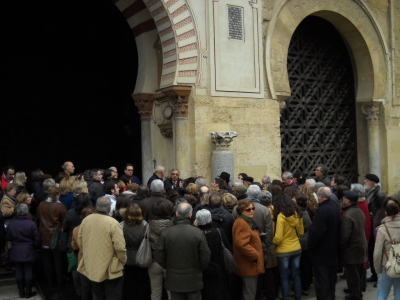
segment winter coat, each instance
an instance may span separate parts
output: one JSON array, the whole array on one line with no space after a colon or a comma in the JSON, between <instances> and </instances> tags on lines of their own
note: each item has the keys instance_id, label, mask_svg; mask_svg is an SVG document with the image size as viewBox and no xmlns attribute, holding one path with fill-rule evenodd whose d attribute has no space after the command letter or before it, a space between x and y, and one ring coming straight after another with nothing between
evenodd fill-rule
<instances>
[{"instance_id":1,"label":"winter coat","mask_svg":"<svg viewBox=\"0 0 400 300\"><path fill-rule=\"evenodd\" d=\"M0 203L0 208L4 218L7 220L8 219L12 219L15 215L16 214L15 207L15 198L10 196L10 195L7 194L3 196L3 198Z\"/></svg>"},{"instance_id":2,"label":"winter coat","mask_svg":"<svg viewBox=\"0 0 400 300\"><path fill-rule=\"evenodd\" d=\"M203 279L204 287L202 291L202 300L212 300L216 299L221 300L229 300L229 295L227 287L228 285L228 278L224 270L222 263L222 251L221 238L226 248L232 250L227 238L223 230L220 230L220 235L216 228L213 228L212 223L207 223L209 224L199 226L199 229L201 229L205 235L207 242L207 244L211 252L210 261L207 267L203 272Z\"/></svg>"},{"instance_id":3,"label":"winter coat","mask_svg":"<svg viewBox=\"0 0 400 300\"><path fill-rule=\"evenodd\" d=\"M0 211L0 252L2 252L5 248L5 236L4 219L1 210Z\"/></svg>"},{"instance_id":4,"label":"winter coat","mask_svg":"<svg viewBox=\"0 0 400 300\"><path fill-rule=\"evenodd\" d=\"M315 178L316 183L317 182L321 182L324 183L325 186L330 187L331 185L331 179L329 177L325 176L324 177L320 179L321 178Z\"/></svg>"},{"instance_id":5,"label":"winter coat","mask_svg":"<svg viewBox=\"0 0 400 300\"><path fill-rule=\"evenodd\" d=\"M400 241L400 215L396 215L395 219L391 221L384 223L387 227L389 231L391 238L389 236L384 225L380 225L377 230L377 234L375 244L373 259L374 266L377 274L382 274L382 269L386 264L387 260L384 254L384 250L389 257L390 254L391 240L395 240Z\"/></svg>"},{"instance_id":6,"label":"winter coat","mask_svg":"<svg viewBox=\"0 0 400 300\"><path fill-rule=\"evenodd\" d=\"M368 204L368 207L369 211L372 215L374 217L382 206L382 204L385 199L385 194L380 190L380 186L377 185L367 193L366 200Z\"/></svg>"},{"instance_id":7,"label":"winter coat","mask_svg":"<svg viewBox=\"0 0 400 300\"><path fill-rule=\"evenodd\" d=\"M276 254L288 253L296 251L301 250L299 238L303 236L304 232L303 221L301 217L296 213L288 217L286 217L283 213L279 213L276 224L276 230L273 242L276 246Z\"/></svg>"},{"instance_id":8,"label":"winter coat","mask_svg":"<svg viewBox=\"0 0 400 300\"><path fill-rule=\"evenodd\" d=\"M130 225L125 222L123 229L123 234L125 239L127 254L127 258L126 265L137 265L136 260L136 255L141 243L143 240L145 234L146 228L143 222L140 222L140 224Z\"/></svg>"},{"instance_id":9,"label":"winter coat","mask_svg":"<svg viewBox=\"0 0 400 300\"><path fill-rule=\"evenodd\" d=\"M65 205L67 210L67 211L71 209L71 206L75 199L74 197L74 193L72 192L71 192L66 195L60 195L60 197L59 201Z\"/></svg>"},{"instance_id":10,"label":"winter coat","mask_svg":"<svg viewBox=\"0 0 400 300\"><path fill-rule=\"evenodd\" d=\"M209 210L211 214L212 222L212 227L217 228L223 229L227 238L228 238L229 244L233 245L232 244L232 228L234 223L234 219L232 215L223 207L222 206L216 207L214 207L206 206L205 209Z\"/></svg>"},{"instance_id":11,"label":"winter coat","mask_svg":"<svg viewBox=\"0 0 400 300\"><path fill-rule=\"evenodd\" d=\"M153 261L155 257L154 252L158 243L161 232L167 228L168 228L174 225L173 221L170 219L154 219L149 222L150 229L149 232L149 241L151 246L153 257Z\"/></svg>"},{"instance_id":12,"label":"winter coat","mask_svg":"<svg viewBox=\"0 0 400 300\"><path fill-rule=\"evenodd\" d=\"M92 179L87 182L88 192L90 196L92 203L95 204L98 198L105 195L105 193L102 186L99 182Z\"/></svg>"},{"instance_id":13,"label":"winter coat","mask_svg":"<svg viewBox=\"0 0 400 300\"><path fill-rule=\"evenodd\" d=\"M308 249L308 231L311 225L311 220L307 210L305 209L307 208L301 208L302 212L302 217L304 230L304 234L300 239L301 248L303 251Z\"/></svg>"},{"instance_id":14,"label":"winter coat","mask_svg":"<svg viewBox=\"0 0 400 300\"><path fill-rule=\"evenodd\" d=\"M81 224L82 220L80 217L80 213L77 213L75 209L69 209L67 213L65 218L63 222L63 230L64 232L68 232L68 240L67 245L68 249L72 249L71 243L72 239L72 233L73 229Z\"/></svg>"},{"instance_id":15,"label":"winter coat","mask_svg":"<svg viewBox=\"0 0 400 300\"><path fill-rule=\"evenodd\" d=\"M72 248L75 252L75 254L77 250L78 252L78 263L81 260L83 255L82 252L79 247L78 242L78 235L80 227L80 225L76 227L75 227L72 232L72 236L71 245Z\"/></svg>"},{"instance_id":16,"label":"winter coat","mask_svg":"<svg viewBox=\"0 0 400 300\"><path fill-rule=\"evenodd\" d=\"M365 230L367 241L367 243L369 243L371 232L372 221L371 216L369 212L368 205L365 198L364 197L358 199L358 206L362 211L364 213L365 219Z\"/></svg>"},{"instance_id":17,"label":"winter coat","mask_svg":"<svg viewBox=\"0 0 400 300\"><path fill-rule=\"evenodd\" d=\"M88 216L82 221L78 235L78 245L83 254L77 270L94 282L100 282L107 280L115 279L123 276L123 267L127 259L125 241L122 229L119 223L113 218L107 215L99 213L95 213Z\"/></svg>"},{"instance_id":18,"label":"winter coat","mask_svg":"<svg viewBox=\"0 0 400 300\"><path fill-rule=\"evenodd\" d=\"M253 219L252 219L257 225L259 227L260 233L266 233L264 241L262 245L264 254L264 258L267 258L267 253L268 253L267 249L272 245L273 233L273 224L271 214L269 209L258 202L252 199L255 209ZM232 214L235 219L238 217L237 210L236 212L237 206L233 210Z\"/></svg>"},{"instance_id":19,"label":"winter coat","mask_svg":"<svg viewBox=\"0 0 400 300\"><path fill-rule=\"evenodd\" d=\"M153 214L152 216L151 211L154 205L155 204L160 201L166 203L169 208L170 212L172 213L174 206L172 202L164 198L164 196L160 193L153 193L152 192L151 197L145 199L141 201L140 206L142 210L144 220L148 222L153 219Z\"/></svg>"},{"instance_id":20,"label":"winter coat","mask_svg":"<svg viewBox=\"0 0 400 300\"><path fill-rule=\"evenodd\" d=\"M161 180L162 182L163 180L163 179L158 177L154 172L153 174L149 179L147 183L147 185L150 189L152 181L156 180L157 179Z\"/></svg>"},{"instance_id":21,"label":"winter coat","mask_svg":"<svg viewBox=\"0 0 400 300\"><path fill-rule=\"evenodd\" d=\"M204 233L198 228L192 226L188 218L177 217L174 222L174 226L168 228L162 231L155 253L156 262L167 271L165 285L168 290L175 292L191 292L200 291L203 287L203 271L207 268L210 258L211 253L208 247Z\"/></svg>"},{"instance_id":22,"label":"winter coat","mask_svg":"<svg viewBox=\"0 0 400 300\"><path fill-rule=\"evenodd\" d=\"M40 237L36 226L34 222L25 216L17 216L14 220L10 222L7 231L6 236L6 240L11 242L10 256L9 258L11 262L17 262L21 263L30 262L34 262L36 259L36 251L40 246Z\"/></svg>"},{"instance_id":23,"label":"winter coat","mask_svg":"<svg viewBox=\"0 0 400 300\"><path fill-rule=\"evenodd\" d=\"M339 235L340 212L338 207L332 200L328 199L319 204L319 206L313 219L313 222L308 232L308 249L311 260L314 265L323 266L329 266L337 264L338 247Z\"/></svg>"},{"instance_id":24,"label":"winter coat","mask_svg":"<svg viewBox=\"0 0 400 300\"><path fill-rule=\"evenodd\" d=\"M258 230L254 229L251 229L250 224L245 220L239 216L235 221L232 232L233 234L233 252L234 256L237 266L237 275L244 277L252 277L256 276L265 272L264 265L264 258L262 244Z\"/></svg>"},{"instance_id":25,"label":"winter coat","mask_svg":"<svg viewBox=\"0 0 400 300\"><path fill-rule=\"evenodd\" d=\"M364 214L361 210L357 205L358 204L353 205L348 206L343 209L344 213L340 221L339 248L339 255L341 260L346 264L354 265L363 263L367 261L367 256L368 246L366 237L365 232L365 218Z\"/></svg>"},{"instance_id":26,"label":"winter coat","mask_svg":"<svg viewBox=\"0 0 400 300\"><path fill-rule=\"evenodd\" d=\"M63 222L67 212L64 204L57 200L49 199L42 201L37 209L37 214L36 221L39 225L39 231L42 241L42 248L49 248L51 241L53 235L56 229L61 229Z\"/></svg>"}]
</instances>

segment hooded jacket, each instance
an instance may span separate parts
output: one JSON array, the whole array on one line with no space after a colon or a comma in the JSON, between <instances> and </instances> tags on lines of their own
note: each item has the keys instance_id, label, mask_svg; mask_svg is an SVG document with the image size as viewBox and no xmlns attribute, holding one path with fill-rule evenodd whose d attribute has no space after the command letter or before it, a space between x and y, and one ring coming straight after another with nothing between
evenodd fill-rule
<instances>
[{"instance_id":1,"label":"hooded jacket","mask_svg":"<svg viewBox=\"0 0 400 300\"><path fill-rule=\"evenodd\" d=\"M170 219L154 219L149 222L149 228L150 226L149 235L149 241L151 246L153 258L154 261L154 250L155 250L162 231L165 229L170 227L174 225L173 221Z\"/></svg>"},{"instance_id":2,"label":"hooded jacket","mask_svg":"<svg viewBox=\"0 0 400 300\"><path fill-rule=\"evenodd\" d=\"M273 242L276 246L276 253L287 253L296 251L301 250L301 247L299 239L304 233L303 221L301 217L296 213L288 217L281 213L279 213L276 224L276 230Z\"/></svg>"},{"instance_id":3,"label":"hooded jacket","mask_svg":"<svg viewBox=\"0 0 400 300\"><path fill-rule=\"evenodd\" d=\"M234 223L234 219L232 215L224 208L222 206L214 207L206 206L204 208L210 211L212 220L212 227L215 228L219 228L224 230L225 234L227 237L230 244L232 245L232 228Z\"/></svg>"}]
</instances>

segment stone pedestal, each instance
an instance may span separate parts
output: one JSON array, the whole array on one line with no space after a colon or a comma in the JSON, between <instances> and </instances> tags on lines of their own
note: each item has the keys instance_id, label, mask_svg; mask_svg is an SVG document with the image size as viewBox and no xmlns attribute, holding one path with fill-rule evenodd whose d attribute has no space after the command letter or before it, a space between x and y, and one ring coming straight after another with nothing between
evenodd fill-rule
<instances>
[{"instance_id":1,"label":"stone pedestal","mask_svg":"<svg viewBox=\"0 0 400 300\"><path fill-rule=\"evenodd\" d=\"M131 96L135 102L135 104L138 108L141 119L141 136L142 158L142 182L146 183L148 179L152 176L154 167L153 166L151 135L151 117L153 106L154 94L148 93L139 93Z\"/></svg>"},{"instance_id":2,"label":"stone pedestal","mask_svg":"<svg viewBox=\"0 0 400 300\"><path fill-rule=\"evenodd\" d=\"M365 114L367 121L368 141L369 163L369 172L376 175L381 179L381 165L380 136L379 138L380 133L379 126L380 110L380 106L376 105L374 106L362 106L361 111Z\"/></svg>"},{"instance_id":3,"label":"stone pedestal","mask_svg":"<svg viewBox=\"0 0 400 300\"><path fill-rule=\"evenodd\" d=\"M234 138L238 135L236 132L231 132L220 131L218 132L210 132L212 141L215 146L215 150L212 151L211 160L212 172L212 176L211 181L222 173L220 172L226 172L230 174L231 181L235 178L234 175L234 157L233 152L229 150L230 144Z\"/></svg>"}]
</instances>

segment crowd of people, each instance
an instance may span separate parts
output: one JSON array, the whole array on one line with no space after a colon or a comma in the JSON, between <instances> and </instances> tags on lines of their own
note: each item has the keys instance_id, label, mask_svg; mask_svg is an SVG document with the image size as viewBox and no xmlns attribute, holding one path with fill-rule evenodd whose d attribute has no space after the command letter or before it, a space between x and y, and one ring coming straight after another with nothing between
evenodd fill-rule
<instances>
[{"instance_id":1,"label":"crowd of people","mask_svg":"<svg viewBox=\"0 0 400 300\"><path fill-rule=\"evenodd\" d=\"M37 294L32 288L34 261L40 257L47 284L58 286L61 294L63 285L69 280L73 281L77 296L81 299L171 299L272 300L279 296L284 300L307 296L313 283L317 300L334 299L338 274L347 280L346 299L362 299L368 281L377 286L377 300L386 299L394 286L395 299L400 299L400 279L388 276L385 269L393 240L400 240L400 192L387 198L380 188L378 175L367 174L363 183L349 183L341 176L328 177L329 168L323 164L316 166L313 178L299 172L284 172L279 180L264 175L259 183L243 172L231 181L230 174L223 172L208 185L203 177L181 179L179 169L172 169L168 177L163 166L157 166L145 185L134 174L134 165L126 164L123 175L119 177L117 167L87 170L76 174L73 162L63 163L62 171L53 178L39 169L32 172L28 187L26 174L7 165L1 176L0 235L1 258L5 268L14 272L20 296L27 299ZM371 278L366 276L367 267L371 269Z\"/></svg>"}]
</instances>

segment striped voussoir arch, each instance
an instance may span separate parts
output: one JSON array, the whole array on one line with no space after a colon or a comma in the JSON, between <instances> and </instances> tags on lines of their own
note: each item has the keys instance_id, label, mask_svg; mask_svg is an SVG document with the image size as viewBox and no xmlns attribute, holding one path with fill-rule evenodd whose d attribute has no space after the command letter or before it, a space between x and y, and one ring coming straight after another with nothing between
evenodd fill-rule
<instances>
[{"instance_id":1,"label":"striped voussoir arch","mask_svg":"<svg viewBox=\"0 0 400 300\"><path fill-rule=\"evenodd\" d=\"M160 86L161 88L173 85L182 84L195 84L198 76L199 56L199 41L193 15L187 0L113 0L115 4L122 13L126 19L131 28L135 38L157 28L162 46L163 60L163 67ZM136 47L140 47L139 43Z\"/></svg>"}]
</instances>

